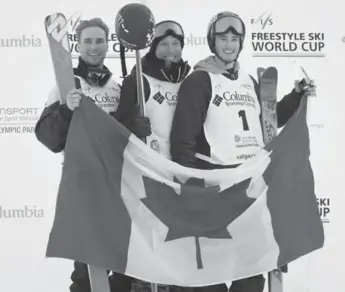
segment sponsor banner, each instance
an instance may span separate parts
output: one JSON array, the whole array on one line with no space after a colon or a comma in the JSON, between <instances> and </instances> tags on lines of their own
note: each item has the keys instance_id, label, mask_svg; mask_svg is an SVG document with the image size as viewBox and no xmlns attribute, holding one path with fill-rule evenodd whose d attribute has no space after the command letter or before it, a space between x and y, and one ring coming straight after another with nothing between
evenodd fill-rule
<instances>
[{"instance_id":1,"label":"sponsor banner","mask_svg":"<svg viewBox=\"0 0 345 292\"><path fill-rule=\"evenodd\" d=\"M0 134L30 134L34 133L35 125L41 113L42 109L37 107L33 108L31 107L0 107Z\"/></svg>"},{"instance_id":2,"label":"sponsor banner","mask_svg":"<svg viewBox=\"0 0 345 292\"><path fill-rule=\"evenodd\" d=\"M301 29L300 31L288 31L279 29L279 18L275 17L270 11L266 11L251 20L252 27L251 38L252 57L291 57L295 58L300 57L325 57L326 36L324 32L320 31L305 31Z\"/></svg>"},{"instance_id":3,"label":"sponsor banner","mask_svg":"<svg viewBox=\"0 0 345 292\"><path fill-rule=\"evenodd\" d=\"M15 208L11 208L1 205L0 206L0 220L10 220L25 219L29 219L44 218L44 209L40 208L36 206L27 206L27 205L20 207Z\"/></svg>"},{"instance_id":4,"label":"sponsor banner","mask_svg":"<svg viewBox=\"0 0 345 292\"><path fill-rule=\"evenodd\" d=\"M4 37L0 36L0 49L4 49L25 48L29 48L27 49L33 48L37 48L42 46L42 39L39 37L35 35L26 35L25 34L21 35L8 37Z\"/></svg>"}]
</instances>

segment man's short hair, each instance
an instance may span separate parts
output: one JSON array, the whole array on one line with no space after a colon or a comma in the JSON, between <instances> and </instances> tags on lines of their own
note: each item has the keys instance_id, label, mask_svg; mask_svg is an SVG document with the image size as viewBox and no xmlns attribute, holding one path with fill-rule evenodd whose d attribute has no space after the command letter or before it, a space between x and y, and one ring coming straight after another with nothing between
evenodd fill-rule
<instances>
[{"instance_id":1,"label":"man's short hair","mask_svg":"<svg viewBox=\"0 0 345 292\"><path fill-rule=\"evenodd\" d=\"M94 18L92 19L83 21L77 26L76 31L78 42L80 42L81 38L81 34L84 29L91 27L98 27L104 30L106 38L106 42L108 41L109 33L109 27L103 22L101 18Z\"/></svg>"}]
</instances>

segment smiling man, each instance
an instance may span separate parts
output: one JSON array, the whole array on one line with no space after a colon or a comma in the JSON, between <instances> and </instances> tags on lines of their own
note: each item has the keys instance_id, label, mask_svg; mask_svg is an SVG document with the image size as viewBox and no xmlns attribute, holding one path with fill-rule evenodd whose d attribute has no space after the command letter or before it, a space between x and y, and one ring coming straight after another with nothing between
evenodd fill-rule
<instances>
[{"instance_id":1,"label":"smiling man","mask_svg":"<svg viewBox=\"0 0 345 292\"><path fill-rule=\"evenodd\" d=\"M239 16L231 12L221 12L213 17L208 27L207 36L208 45L213 54L196 64L192 73L182 82L178 94L178 99L171 129L170 144L171 159L184 166L201 169L234 168L240 165L246 160L254 156L256 152L264 146L262 128L260 120L261 110L258 82L239 66L238 58L243 46L245 35L245 25ZM264 291L265 281L263 275L257 275L246 279L241 279L233 282L229 291L225 284L204 287L177 289L176 291L211 292L260 292ZM299 81L295 81L295 88L277 104L278 127L283 127L297 109L304 93L299 85ZM307 91L313 91L312 86Z\"/></svg>"},{"instance_id":2,"label":"smiling man","mask_svg":"<svg viewBox=\"0 0 345 292\"><path fill-rule=\"evenodd\" d=\"M261 110L258 82L240 66L238 59L243 47L245 36L245 24L239 16L231 12L221 12L213 17L208 27L207 36L208 45L213 54L197 63L193 71L182 83L178 93L178 101L173 120L170 140L171 146L171 155L173 160L185 166L206 169L236 167L249 158L255 156L256 152L264 146L262 128L260 120ZM295 85L290 93L286 95L277 104L278 127L284 126L298 107L304 93L296 80Z\"/></svg>"},{"instance_id":3,"label":"smiling man","mask_svg":"<svg viewBox=\"0 0 345 292\"><path fill-rule=\"evenodd\" d=\"M74 111L78 106L82 97L90 98L98 106L111 115L113 115L117 109L120 96L120 87L112 78L112 74L108 68L103 64L108 50L108 41L109 29L105 23L99 18L95 18L83 21L76 29L80 54L78 65L74 70L76 89L71 90L64 99L66 99L66 103L60 103L60 95L57 86L55 86L49 96L44 110L36 125L35 131L37 139L50 150L56 154L64 150L69 127ZM90 284L87 265L79 262L75 262L71 279L73 283L70 287L70 292L91 292ZM114 273L109 277L111 292L130 292L132 278L120 274Z\"/></svg>"},{"instance_id":4,"label":"smiling man","mask_svg":"<svg viewBox=\"0 0 345 292\"><path fill-rule=\"evenodd\" d=\"M135 66L130 75L125 78L123 82L119 107L116 116L117 120L127 126L130 131L140 138L147 137L148 144L155 150L170 159L170 129L177 101L177 93L181 83L189 73L191 67L182 58L184 43L184 32L182 26L178 23L172 20L166 20L156 24L155 29L155 37L150 47L149 51L142 59L143 82L145 103L146 117L139 117L136 112L137 104L136 73Z\"/></svg>"},{"instance_id":5,"label":"smiling man","mask_svg":"<svg viewBox=\"0 0 345 292\"><path fill-rule=\"evenodd\" d=\"M74 111L79 105L82 96L85 96L96 102L94 103L112 116L117 109L120 96L120 86L112 78L112 74L108 68L103 64L108 50L108 41L109 29L105 23L99 18L94 19L83 21L76 29L80 54L77 67L74 70L76 89L71 90L66 97L61 97L67 101L61 105L60 100L60 95L57 86L54 87L49 96L44 110L36 125L35 132L38 140L54 153L59 153L64 149L70 122Z\"/></svg>"}]
</instances>

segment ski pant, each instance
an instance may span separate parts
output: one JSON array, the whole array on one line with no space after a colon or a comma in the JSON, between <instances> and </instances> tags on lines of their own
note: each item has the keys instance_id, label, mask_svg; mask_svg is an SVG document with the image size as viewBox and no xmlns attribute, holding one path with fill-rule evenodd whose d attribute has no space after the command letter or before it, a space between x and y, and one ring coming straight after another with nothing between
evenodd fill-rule
<instances>
[{"instance_id":1,"label":"ski pant","mask_svg":"<svg viewBox=\"0 0 345 292\"><path fill-rule=\"evenodd\" d=\"M88 269L87 265L79 262L74 262L74 270L71 276L72 283L70 287L70 292L91 292L91 289L89 276ZM131 290L132 278L128 276L121 274L113 272L109 277L109 284L111 292L130 292ZM111 271L107 271L109 276L110 272Z\"/></svg>"},{"instance_id":2,"label":"ski pant","mask_svg":"<svg viewBox=\"0 0 345 292\"><path fill-rule=\"evenodd\" d=\"M202 287L184 287L159 285L159 291L176 292L263 292L265 285L265 278L261 275L243 279L232 282L230 289L227 288L226 284L222 284ZM110 292L131 292L132 283L136 283L133 288L134 292L150 292L150 284L132 278L128 276L113 272L109 279ZM71 276L72 283L70 287L70 292L91 292L91 289L87 265L79 262L74 262L74 270ZM140 287L140 290L136 290ZM108 271L109 276L110 271Z\"/></svg>"},{"instance_id":3,"label":"ski pant","mask_svg":"<svg viewBox=\"0 0 345 292\"><path fill-rule=\"evenodd\" d=\"M151 283L137 279L134 279L132 285L132 292L152 292L151 287ZM158 283L157 288L158 292L169 292L171 291L170 287L172 286L159 284Z\"/></svg>"},{"instance_id":4,"label":"ski pant","mask_svg":"<svg viewBox=\"0 0 345 292\"><path fill-rule=\"evenodd\" d=\"M263 292L265 285L265 278L261 275L256 276L239 280L233 281L229 291L225 283L216 285L201 287L183 287L173 286L168 292Z\"/></svg>"}]
</instances>

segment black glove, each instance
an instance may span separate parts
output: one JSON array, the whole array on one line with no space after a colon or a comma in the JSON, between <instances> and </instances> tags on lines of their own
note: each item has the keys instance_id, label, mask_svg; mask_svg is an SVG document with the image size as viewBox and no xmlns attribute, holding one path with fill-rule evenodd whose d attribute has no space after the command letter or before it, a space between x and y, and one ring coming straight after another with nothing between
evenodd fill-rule
<instances>
[{"instance_id":1,"label":"black glove","mask_svg":"<svg viewBox=\"0 0 345 292\"><path fill-rule=\"evenodd\" d=\"M136 109L130 120L128 127L128 129L140 139L151 135L152 132L151 129L150 119L147 117L142 117L138 115L138 110L136 107Z\"/></svg>"}]
</instances>

